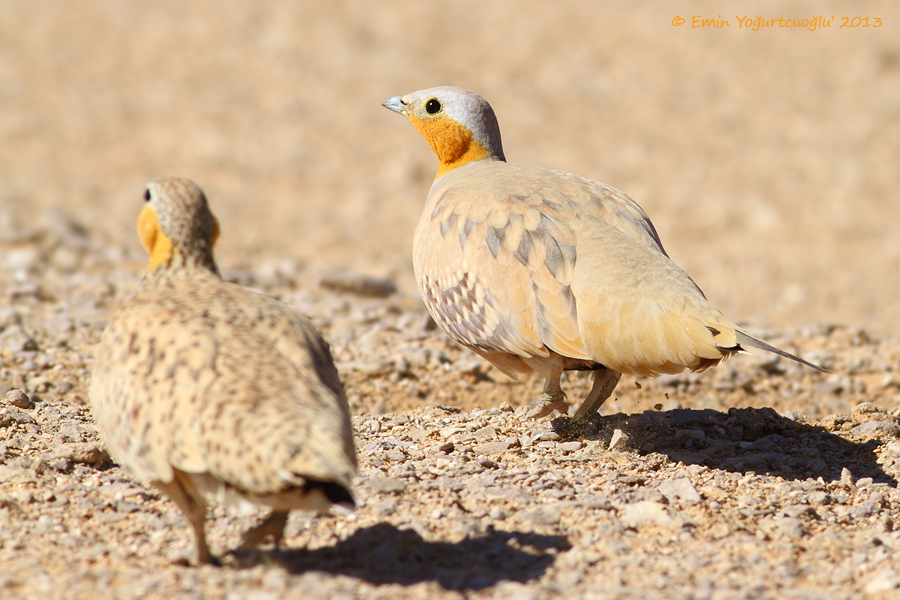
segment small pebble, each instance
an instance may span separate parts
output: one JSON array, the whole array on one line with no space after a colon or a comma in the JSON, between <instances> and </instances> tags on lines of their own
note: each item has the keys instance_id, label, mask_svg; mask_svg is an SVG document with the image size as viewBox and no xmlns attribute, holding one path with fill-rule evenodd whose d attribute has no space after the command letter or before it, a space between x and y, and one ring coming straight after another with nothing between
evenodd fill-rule
<instances>
[{"instance_id":1,"label":"small pebble","mask_svg":"<svg viewBox=\"0 0 900 600\"><path fill-rule=\"evenodd\" d=\"M900 438L900 425L895 423L877 420L871 420L851 428L851 432L856 435L865 438Z\"/></svg>"},{"instance_id":2,"label":"small pebble","mask_svg":"<svg viewBox=\"0 0 900 600\"><path fill-rule=\"evenodd\" d=\"M538 525L554 525L558 523L560 518L561 507L557 504L543 505L533 509L521 512L516 516L521 520L527 523Z\"/></svg>"},{"instance_id":3,"label":"small pebble","mask_svg":"<svg viewBox=\"0 0 900 600\"><path fill-rule=\"evenodd\" d=\"M808 494L807 498L810 504L816 506L821 506L829 504L833 501L830 495L823 491L813 491Z\"/></svg>"},{"instance_id":4,"label":"small pebble","mask_svg":"<svg viewBox=\"0 0 900 600\"><path fill-rule=\"evenodd\" d=\"M533 439L535 441L548 442L552 442L560 440L561 438L559 434L553 431L547 430L538 432Z\"/></svg>"},{"instance_id":5,"label":"small pebble","mask_svg":"<svg viewBox=\"0 0 900 600\"><path fill-rule=\"evenodd\" d=\"M13 389L6 393L5 399L7 403L18 408L25 409L29 409L33 407L33 404L28 396L21 389Z\"/></svg>"},{"instance_id":6,"label":"small pebble","mask_svg":"<svg viewBox=\"0 0 900 600\"><path fill-rule=\"evenodd\" d=\"M806 532L802 521L798 518L787 517L779 520L776 522L778 532L787 539L796 540L806 535Z\"/></svg>"},{"instance_id":7,"label":"small pebble","mask_svg":"<svg viewBox=\"0 0 900 600\"><path fill-rule=\"evenodd\" d=\"M390 477L374 477L367 480L367 485L373 489L373 490L383 494L399 494L405 491L408 485L403 480Z\"/></svg>"},{"instance_id":8,"label":"small pebble","mask_svg":"<svg viewBox=\"0 0 900 600\"><path fill-rule=\"evenodd\" d=\"M570 442L565 442L561 443L556 446L557 450L563 453L569 453L574 452L582 448L582 442L578 441L572 441Z\"/></svg>"},{"instance_id":9,"label":"small pebble","mask_svg":"<svg viewBox=\"0 0 900 600\"><path fill-rule=\"evenodd\" d=\"M850 470L846 466L841 470L840 483L845 486L854 486L853 476Z\"/></svg>"},{"instance_id":10,"label":"small pebble","mask_svg":"<svg viewBox=\"0 0 900 600\"><path fill-rule=\"evenodd\" d=\"M474 451L479 454L496 454L504 452L508 450L512 447L512 442L508 441L498 441L496 442L487 442L474 447Z\"/></svg>"},{"instance_id":11,"label":"small pebble","mask_svg":"<svg viewBox=\"0 0 900 600\"><path fill-rule=\"evenodd\" d=\"M407 456L404 452L396 449L392 449L385 452L384 456L389 459L395 461L402 461L406 460Z\"/></svg>"},{"instance_id":12,"label":"small pebble","mask_svg":"<svg viewBox=\"0 0 900 600\"><path fill-rule=\"evenodd\" d=\"M629 436L619 429L615 429L609 443L608 450L621 450L625 448L629 440Z\"/></svg>"},{"instance_id":13,"label":"small pebble","mask_svg":"<svg viewBox=\"0 0 900 600\"><path fill-rule=\"evenodd\" d=\"M385 517L394 514L397 504L396 499L390 498L377 502L372 508L373 513L378 516Z\"/></svg>"},{"instance_id":14,"label":"small pebble","mask_svg":"<svg viewBox=\"0 0 900 600\"><path fill-rule=\"evenodd\" d=\"M852 414L856 415L867 414L886 413L886 410L878 404L871 402L863 402L853 407Z\"/></svg>"},{"instance_id":15,"label":"small pebble","mask_svg":"<svg viewBox=\"0 0 900 600\"><path fill-rule=\"evenodd\" d=\"M391 281L360 274L350 273L334 273L321 276L319 283L324 288L365 297L385 298L397 292L397 286Z\"/></svg>"},{"instance_id":16,"label":"small pebble","mask_svg":"<svg viewBox=\"0 0 900 600\"><path fill-rule=\"evenodd\" d=\"M660 503L651 501L640 501L635 503L626 505L621 511L620 518L623 523L628 527L637 528L641 526L650 524L665 527L679 527L680 523L670 514L670 510L664 505Z\"/></svg>"},{"instance_id":17,"label":"small pebble","mask_svg":"<svg viewBox=\"0 0 900 600\"><path fill-rule=\"evenodd\" d=\"M500 468L500 464L497 462L486 457L482 457L478 459L478 464L486 468L491 469L496 469Z\"/></svg>"},{"instance_id":18,"label":"small pebble","mask_svg":"<svg viewBox=\"0 0 900 600\"><path fill-rule=\"evenodd\" d=\"M698 502L702 499L700 495L688 477L681 477L664 481L659 484L659 491L671 502L674 500L680 500L689 506Z\"/></svg>"}]
</instances>

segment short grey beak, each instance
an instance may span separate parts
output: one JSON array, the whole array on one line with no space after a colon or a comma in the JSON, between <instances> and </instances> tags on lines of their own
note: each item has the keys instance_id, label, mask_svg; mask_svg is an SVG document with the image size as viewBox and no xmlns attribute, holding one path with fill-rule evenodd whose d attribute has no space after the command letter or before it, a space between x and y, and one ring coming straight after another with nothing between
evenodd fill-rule
<instances>
[{"instance_id":1,"label":"short grey beak","mask_svg":"<svg viewBox=\"0 0 900 600\"><path fill-rule=\"evenodd\" d=\"M400 96L396 96L385 100L382 104L382 106L390 110L401 114L405 114L406 110L405 106L402 101Z\"/></svg>"}]
</instances>

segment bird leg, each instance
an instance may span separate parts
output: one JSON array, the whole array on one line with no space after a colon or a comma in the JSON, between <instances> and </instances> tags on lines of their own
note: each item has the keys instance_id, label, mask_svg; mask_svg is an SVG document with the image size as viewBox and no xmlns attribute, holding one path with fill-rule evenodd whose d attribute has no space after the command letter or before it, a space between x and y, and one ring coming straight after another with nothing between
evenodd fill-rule
<instances>
[{"instance_id":1,"label":"bird leg","mask_svg":"<svg viewBox=\"0 0 900 600\"><path fill-rule=\"evenodd\" d=\"M566 395L562 390L560 383L560 379L563 371L563 365L553 366L553 371L546 379L542 395L536 406L535 406L527 413L527 417L536 419L551 414L553 410L558 410L561 414L566 414L568 410L568 405L566 401Z\"/></svg>"},{"instance_id":2,"label":"bird leg","mask_svg":"<svg viewBox=\"0 0 900 600\"><path fill-rule=\"evenodd\" d=\"M603 368L594 371L594 378L593 385L591 390L572 418L572 423L577 423L588 418L592 414L597 411L610 396L614 390L621 376L620 372L607 368Z\"/></svg>"},{"instance_id":3,"label":"bird leg","mask_svg":"<svg viewBox=\"0 0 900 600\"><path fill-rule=\"evenodd\" d=\"M174 468L174 475L173 480L168 482L154 481L154 485L171 498L181 510L193 529L194 534L196 551L195 558L196 564L207 564L220 565L219 561L211 553L205 537L205 527L206 507L204 503L190 494L182 481L188 475Z\"/></svg>"},{"instance_id":4,"label":"bird leg","mask_svg":"<svg viewBox=\"0 0 900 600\"><path fill-rule=\"evenodd\" d=\"M241 543L236 550L242 551L252 549L257 547L264 541L267 536L272 535L275 546L277 549L284 536L284 531L288 518L289 512L273 510L270 515L266 518L257 526L246 532L242 537Z\"/></svg>"}]
</instances>

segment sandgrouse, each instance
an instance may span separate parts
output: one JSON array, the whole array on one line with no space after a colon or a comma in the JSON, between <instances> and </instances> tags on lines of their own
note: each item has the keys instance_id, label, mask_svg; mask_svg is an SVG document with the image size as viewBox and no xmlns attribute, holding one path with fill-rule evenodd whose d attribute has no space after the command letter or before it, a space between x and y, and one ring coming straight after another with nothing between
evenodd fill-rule
<instances>
[{"instance_id":1,"label":"sandgrouse","mask_svg":"<svg viewBox=\"0 0 900 600\"><path fill-rule=\"evenodd\" d=\"M565 370L592 370L593 387L573 417L575 424L593 414L612 393L622 373L640 376L704 370L751 345L820 370L824 369L749 336L712 305L691 278L668 257L648 216L631 198L613 187L565 172L506 163L498 123L491 106L478 94L458 87L437 87L386 100L382 106L406 116L435 152L440 164L414 237L413 260L418 287L433 319L450 337L479 354L512 378L536 371L545 381L542 398L529 414L534 418L569 410L559 379Z\"/></svg>"},{"instance_id":2,"label":"sandgrouse","mask_svg":"<svg viewBox=\"0 0 900 600\"><path fill-rule=\"evenodd\" d=\"M243 537L240 549L254 548L271 535L276 545L281 541L288 514L293 508L324 512L333 504L352 505L351 480L357 468L347 400L327 343L307 318L275 299L222 280L212 252L220 229L201 189L188 179L158 179L147 184L138 233L151 258L139 292L117 311L103 333L93 365L89 394L96 423L112 457L141 480L151 482L174 500L194 529L197 563L217 563L206 542L204 525L207 505L216 500L236 507L258 505L271 508L271 514Z\"/></svg>"}]
</instances>

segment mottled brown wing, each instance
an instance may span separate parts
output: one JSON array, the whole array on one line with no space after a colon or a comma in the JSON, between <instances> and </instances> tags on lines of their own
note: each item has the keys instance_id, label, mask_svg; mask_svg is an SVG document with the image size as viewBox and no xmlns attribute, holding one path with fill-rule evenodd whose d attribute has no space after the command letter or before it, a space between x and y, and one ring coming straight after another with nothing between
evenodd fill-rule
<instances>
[{"instance_id":1,"label":"mottled brown wing","mask_svg":"<svg viewBox=\"0 0 900 600\"><path fill-rule=\"evenodd\" d=\"M184 321L183 316L162 306L151 297L141 296L129 301L119 309L105 330L95 356L90 391L94 416L111 456L142 480L172 481L172 465L192 473L206 471L207 465L188 415L196 412L199 399L217 376L214 369L216 348L211 338Z\"/></svg>"},{"instance_id":2,"label":"mottled brown wing","mask_svg":"<svg viewBox=\"0 0 900 600\"><path fill-rule=\"evenodd\" d=\"M708 302L694 282L672 261L656 250L636 243L616 229L595 231L579 241L580 256L573 282L573 290L580 310L579 325L582 340L596 361L620 372L641 376L648 376L707 368L721 360L735 344L733 323Z\"/></svg>"},{"instance_id":3,"label":"mottled brown wing","mask_svg":"<svg viewBox=\"0 0 900 600\"><path fill-rule=\"evenodd\" d=\"M614 188L563 172L485 161L458 169L435 182L414 241L414 261L420 288L431 313L447 334L491 360L491 353L529 358L547 356L548 349L567 357L621 366L628 372L651 373L679 370L697 363L696 352L720 358L704 319L720 324L728 321L706 302L700 289L667 257L650 219L634 201ZM616 353L623 352L629 358L618 361ZM679 310L687 310L689 316L681 319ZM642 341L648 341L650 352L642 348Z\"/></svg>"},{"instance_id":4,"label":"mottled brown wing","mask_svg":"<svg viewBox=\"0 0 900 600\"><path fill-rule=\"evenodd\" d=\"M246 491L261 494L275 492L288 486L302 484L305 477L338 482L349 488L356 465L348 403L327 343L308 319L272 298L226 283L226 292L217 294L217 301L232 300L228 321L219 318L216 336L221 349L216 366L220 376L209 390L210 398L200 415L200 439L209 456L210 470L215 476ZM244 445L222 453L221 444L235 438L242 440Z\"/></svg>"},{"instance_id":5,"label":"mottled brown wing","mask_svg":"<svg viewBox=\"0 0 900 600\"><path fill-rule=\"evenodd\" d=\"M209 473L220 480L248 492L266 494L300 483L304 474L349 485L355 466L349 408L327 345L309 321L273 299L211 277L200 282L185 282L177 288L142 294L122 307L108 326L96 357L91 392L96 418L113 457L144 480L171 481L173 467L189 473Z\"/></svg>"},{"instance_id":6,"label":"mottled brown wing","mask_svg":"<svg viewBox=\"0 0 900 600\"><path fill-rule=\"evenodd\" d=\"M483 354L504 353L528 358L548 356L548 349L573 359L592 359L580 339L577 308L571 285L578 254L577 242L581 229L593 227L620 228L639 238L641 243L662 250L652 226L639 207L626 197L602 185L558 172L486 161L461 168L437 181L432 190L414 241L414 263L422 295L436 321L451 337Z\"/></svg>"}]
</instances>

